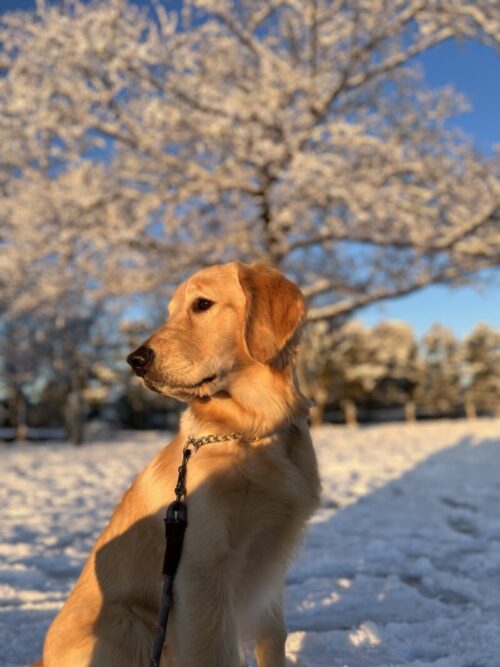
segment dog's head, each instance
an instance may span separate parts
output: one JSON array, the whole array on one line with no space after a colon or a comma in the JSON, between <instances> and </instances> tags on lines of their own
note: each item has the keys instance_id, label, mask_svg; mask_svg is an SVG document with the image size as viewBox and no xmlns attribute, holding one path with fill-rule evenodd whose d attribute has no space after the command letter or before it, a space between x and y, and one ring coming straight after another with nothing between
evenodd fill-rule
<instances>
[{"instance_id":1,"label":"dog's head","mask_svg":"<svg viewBox=\"0 0 500 667\"><path fill-rule=\"evenodd\" d=\"M305 314L305 302L297 286L267 264L259 262L251 265L232 263L215 266L199 271L177 289L169 306L169 320L140 347L128 356L127 361L150 389L187 402L196 397L208 397L222 391L231 392L231 383L251 365L262 364L280 371L292 363L298 331Z\"/></svg>"}]
</instances>

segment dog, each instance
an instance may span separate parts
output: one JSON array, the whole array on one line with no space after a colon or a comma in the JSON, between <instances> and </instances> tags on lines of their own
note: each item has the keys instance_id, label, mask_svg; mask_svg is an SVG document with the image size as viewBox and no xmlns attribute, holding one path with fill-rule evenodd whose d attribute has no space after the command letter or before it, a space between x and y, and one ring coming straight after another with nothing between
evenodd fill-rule
<instances>
[{"instance_id":1,"label":"dog","mask_svg":"<svg viewBox=\"0 0 500 667\"><path fill-rule=\"evenodd\" d=\"M243 664L242 642L253 638L258 667L284 667L286 632L283 614L283 592L286 569L308 520L318 504L320 485L316 460L307 425L308 402L300 392L295 378L294 363L300 330L307 307L297 286L265 263L230 263L204 268L178 287L169 306L169 320L127 359L147 388L187 403L178 434L139 474L116 508L109 523L97 541L70 596L49 629L44 644L43 667L139 667L148 665L157 623L161 594L165 507L172 501L183 449L188 437L236 434L232 440L204 445L191 456L186 474L188 522L181 559L174 586L174 600L161 667L237 667Z\"/></svg>"}]
</instances>

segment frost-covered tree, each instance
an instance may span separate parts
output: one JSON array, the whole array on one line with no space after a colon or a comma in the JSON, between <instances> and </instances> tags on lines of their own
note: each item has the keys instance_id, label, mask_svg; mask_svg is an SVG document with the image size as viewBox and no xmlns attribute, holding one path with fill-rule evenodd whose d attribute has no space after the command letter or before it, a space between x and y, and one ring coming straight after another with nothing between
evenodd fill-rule
<instances>
[{"instance_id":1,"label":"frost-covered tree","mask_svg":"<svg viewBox=\"0 0 500 667\"><path fill-rule=\"evenodd\" d=\"M56 392L52 392L52 397L58 396L62 403L57 412L65 415L65 425L68 437L77 444L81 443L83 436L84 406L84 391L89 370L93 362L96 348L93 332L95 322L92 318L79 315L76 308L71 318L70 309L62 305L60 309L64 316L47 308L40 308L39 312L19 312L15 318L10 314L4 315L0 338L0 357L2 361L0 372L6 394L11 404L10 422L16 429L16 440L23 440L26 435L28 403L37 403L51 385L56 387ZM47 414L46 419L50 426L51 416Z\"/></svg>"},{"instance_id":2,"label":"frost-covered tree","mask_svg":"<svg viewBox=\"0 0 500 667\"><path fill-rule=\"evenodd\" d=\"M8 406L8 416L10 424L15 428L15 439L19 441L25 441L27 433L27 421L28 389L33 379L33 369L36 365L37 360L36 356L38 347L35 332L27 321L2 322L0 332L0 375L2 382L4 398Z\"/></svg>"},{"instance_id":3,"label":"frost-covered tree","mask_svg":"<svg viewBox=\"0 0 500 667\"><path fill-rule=\"evenodd\" d=\"M356 423L357 403L365 403L369 400L378 405L404 405L407 419L415 419L414 393L418 378L417 346L412 328L401 322L383 322L369 330L360 323L352 320L337 330L324 321L309 324L301 354L301 383L308 396L314 401L313 418L318 422L322 421L326 405L336 403L342 408L346 421Z\"/></svg>"},{"instance_id":4,"label":"frost-covered tree","mask_svg":"<svg viewBox=\"0 0 500 667\"><path fill-rule=\"evenodd\" d=\"M386 321L378 324L372 329L371 340L373 349L372 362L379 370L379 378L374 393L374 399L376 403L389 406L400 405L404 406L405 416L408 421L414 421L416 417L415 392L419 381L421 364L418 355L418 348L413 329L407 323L396 321Z\"/></svg>"},{"instance_id":5,"label":"frost-covered tree","mask_svg":"<svg viewBox=\"0 0 500 667\"><path fill-rule=\"evenodd\" d=\"M480 39L494 47L500 42L500 6L492 0L398 0L390 3L379 0L192 0L169 12L158 2L155 15L123 0L50 2L39 0L37 12L5 14L0 25L0 178L2 251L10 254L21 227L35 228L40 262L50 262L54 253L62 253L73 268L85 269L92 290L110 293L125 289L147 289L177 281L195 266L234 258L249 259L264 255L299 280L312 303L311 320L346 315L369 303L413 291L431 283L457 283L498 262L500 242L498 233L499 173L495 162L478 154L466 140L448 127L448 118L465 104L451 89L426 91L414 63L416 56L449 38ZM31 219L31 208L39 209L42 202L39 224ZM0 283L5 286L10 276L0 270Z\"/></svg>"},{"instance_id":6,"label":"frost-covered tree","mask_svg":"<svg viewBox=\"0 0 500 667\"><path fill-rule=\"evenodd\" d=\"M417 404L427 415L440 415L454 413L462 404L461 377L462 349L460 343L449 329L441 325L435 324L424 337L421 349L422 366L418 384L416 388L415 399Z\"/></svg>"},{"instance_id":7,"label":"frost-covered tree","mask_svg":"<svg viewBox=\"0 0 500 667\"><path fill-rule=\"evenodd\" d=\"M500 409L500 332L484 324L478 324L468 337L464 340L463 346L464 362L465 406L467 417L476 417L478 411L488 412L492 414L498 413Z\"/></svg>"},{"instance_id":8,"label":"frost-covered tree","mask_svg":"<svg viewBox=\"0 0 500 667\"><path fill-rule=\"evenodd\" d=\"M301 343L297 367L300 385L302 390L311 401L311 420L313 425L323 424L325 408L334 401L333 390L333 373L332 352L335 342L336 334L329 321L317 321L309 324L305 330Z\"/></svg>"},{"instance_id":9,"label":"frost-covered tree","mask_svg":"<svg viewBox=\"0 0 500 667\"><path fill-rule=\"evenodd\" d=\"M340 328L332 328L328 322L313 322L306 331L299 363L301 384L308 396L314 403L312 414L313 424L322 423L325 407L330 404L336 405L343 411L345 422L352 425L357 423L357 406L371 395L381 378L388 369L384 359L377 358L378 348L377 342L371 331L357 320L348 322Z\"/></svg>"}]
</instances>

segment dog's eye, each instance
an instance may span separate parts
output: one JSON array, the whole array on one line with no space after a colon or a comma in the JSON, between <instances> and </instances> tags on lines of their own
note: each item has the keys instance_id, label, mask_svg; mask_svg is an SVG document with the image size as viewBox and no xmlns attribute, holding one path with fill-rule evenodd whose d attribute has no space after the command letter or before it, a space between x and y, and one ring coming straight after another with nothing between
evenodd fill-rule
<instances>
[{"instance_id":1,"label":"dog's eye","mask_svg":"<svg viewBox=\"0 0 500 667\"><path fill-rule=\"evenodd\" d=\"M214 304L214 302L208 299L204 298L197 298L193 303L193 304L192 308L194 313L206 311L211 308Z\"/></svg>"}]
</instances>

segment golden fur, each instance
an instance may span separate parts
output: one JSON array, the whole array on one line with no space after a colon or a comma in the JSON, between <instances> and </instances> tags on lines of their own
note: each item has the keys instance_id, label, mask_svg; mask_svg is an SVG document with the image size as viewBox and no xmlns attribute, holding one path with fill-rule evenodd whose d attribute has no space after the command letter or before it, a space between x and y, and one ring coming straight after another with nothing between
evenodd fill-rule
<instances>
[{"instance_id":1,"label":"golden fur","mask_svg":"<svg viewBox=\"0 0 500 667\"><path fill-rule=\"evenodd\" d=\"M305 313L304 301L296 286L267 265L230 263L202 270L178 288L170 305L168 322L144 343L154 352L154 359L143 379L147 387L187 402L178 434L137 477L116 508L110 522L95 545L70 596L48 631L44 646L43 667L147 667L155 630L160 598L164 535L163 518L166 506L171 501L186 437L242 431L247 439L207 445L193 455L188 466L187 485L188 527L174 590L175 595L161 667L238 667L241 663L241 641L248 637L255 639L255 653L259 667L284 667L286 632L283 619L283 584L287 565L309 517L318 503L319 483L316 462L306 422L308 407L294 380L293 361L298 332ZM214 302L210 308L200 313L194 304L201 297Z\"/></svg>"}]
</instances>

